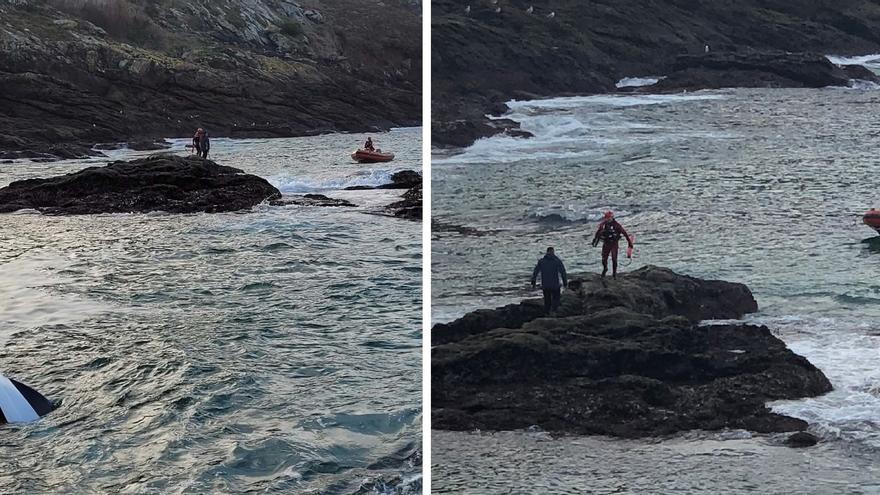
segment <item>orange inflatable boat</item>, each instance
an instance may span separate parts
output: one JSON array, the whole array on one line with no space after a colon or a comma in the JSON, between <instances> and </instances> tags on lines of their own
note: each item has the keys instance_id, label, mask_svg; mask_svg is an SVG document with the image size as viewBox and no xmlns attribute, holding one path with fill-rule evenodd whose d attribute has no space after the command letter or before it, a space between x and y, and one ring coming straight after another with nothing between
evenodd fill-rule
<instances>
[{"instance_id":1,"label":"orange inflatable boat","mask_svg":"<svg viewBox=\"0 0 880 495\"><path fill-rule=\"evenodd\" d=\"M394 159L394 153L384 153L379 150L375 151L371 151L360 149L351 154L352 159L361 163L369 163L388 162Z\"/></svg>"}]
</instances>

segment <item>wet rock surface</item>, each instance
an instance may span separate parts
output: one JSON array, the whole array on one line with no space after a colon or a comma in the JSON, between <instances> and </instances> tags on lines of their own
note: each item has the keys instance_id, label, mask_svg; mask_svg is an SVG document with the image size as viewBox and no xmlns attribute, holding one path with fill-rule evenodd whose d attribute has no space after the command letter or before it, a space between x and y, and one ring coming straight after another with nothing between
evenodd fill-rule
<instances>
[{"instance_id":1,"label":"wet rock surface","mask_svg":"<svg viewBox=\"0 0 880 495\"><path fill-rule=\"evenodd\" d=\"M863 67L869 74L852 67L848 70L832 63L824 55L816 53L794 53L779 51L752 51L738 52L713 52L705 54L680 56L672 66L672 72L656 84L645 89L652 91L674 91L708 89L735 87L801 87L818 88L830 86L846 86L854 76L871 81L878 81L878 77Z\"/></svg>"},{"instance_id":2,"label":"wet rock surface","mask_svg":"<svg viewBox=\"0 0 880 495\"><path fill-rule=\"evenodd\" d=\"M434 428L453 430L487 429L492 430L521 429L536 425L546 431L635 437L660 435L691 429L742 428L760 432L798 431L808 427L804 421L771 413L765 405L767 401L819 395L832 389L825 375L802 357L793 353L765 327L733 324L700 326L698 320L738 318L758 308L750 292L744 285L682 276L667 269L649 266L604 282L597 276L577 277L563 298L557 317L543 317L541 300L529 300L494 310L478 310L452 323L435 325L432 331L432 387Z\"/></svg>"},{"instance_id":3,"label":"wet rock surface","mask_svg":"<svg viewBox=\"0 0 880 495\"><path fill-rule=\"evenodd\" d=\"M525 99L524 91L538 98L615 92L615 82L625 77L663 76L673 74L678 57L704 55L708 44L709 52L789 51L795 58L781 61L789 67L801 53L854 55L880 52L880 5L866 0L847 2L808 1L770 2L751 0L733 3L711 2L689 5L641 0L622 2L564 0L545 6L514 2L506 4L497 13L493 3L476 4L458 0L434 0L432 6L432 143L450 146L467 146L492 132L484 124L483 115L497 112L497 105L511 99ZM678 79L668 82L668 89L783 85L806 86L806 80L768 70L728 70L729 82L723 84L721 71L679 71Z\"/></svg>"},{"instance_id":4,"label":"wet rock surface","mask_svg":"<svg viewBox=\"0 0 880 495\"><path fill-rule=\"evenodd\" d=\"M266 0L202 4L172 0L158 7L152 2L116 2L113 9L88 8L90 3L22 0L0 3L0 94L0 150L8 158L77 158L87 156L93 144L160 139L165 136L191 136L196 127L205 127L212 137L285 137L325 133L387 130L392 127L419 125L421 104L421 25L419 5L393 0L368 8L356 1L313 2L307 10L295 3ZM383 36L375 36L375 25L383 25Z\"/></svg>"},{"instance_id":5,"label":"wet rock surface","mask_svg":"<svg viewBox=\"0 0 880 495\"><path fill-rule=\"evenodd\" d=\"M67 175L45 179L31 179L14 182L0 189L0 212L10 212L25 209L35 209L44 213L61 215L163 211L171 213L220 212L248 209L264 201L281 198L280 192L265 180L232 167L219 165L209 160L171 155L155 155L144 159L114 162L104 167L92 167Z\"/></svg>"},{"instance_id":6,"label":"wet rock surface","mask_svg":"<svg viewBox=\"0 0 880 495\"><path fill-rule=\"evenodd\" d=\"M386 208L391 211L394 216L410 220L420 220L423 218L422 183L420 182L404 193L402 200L391 204Z\"/></svg>"},{"instance_id":7,"label":"wet rock surface","mask_svg":"<svg viewBox=\"0 0 880 495\"><path fill-rule=\"evenodd\" d=\"M273 206L286 206L290 205L303 206L328 207L356 207L357 205L346 200L334 198L319 194L306 194L301 196L286 196L280 199L271 201L270 204Z\"/></svg>"}]
</instances>

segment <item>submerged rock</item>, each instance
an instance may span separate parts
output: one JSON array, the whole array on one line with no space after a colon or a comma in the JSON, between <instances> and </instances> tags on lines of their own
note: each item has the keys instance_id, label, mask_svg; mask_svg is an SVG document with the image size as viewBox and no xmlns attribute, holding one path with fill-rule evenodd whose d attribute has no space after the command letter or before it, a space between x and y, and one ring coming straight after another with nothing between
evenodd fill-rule
<instances>
[{"instance_id":1,"label":"submerged rock","mask_svg":"<svg viewBox=\"0 0 880 495\"><path fill-rule=\"evenodd\" d=\"M785 440L785 444L790 447L797 448L808 447L816 445L819 441L819 438L808 432L801 431L791 435Z\"/></svg>"},{"instance_id":2,"label":"submerged rock","mask_svg":"<svg viewBox=\"0 0 880 495\"><path fill-rule=\"evenodd\" d=\"M92 167L67 175L45 179L31 179L14 182L0 189L0 212L10 212L23 209L35 209L47 214L83 214L164 211L172 213L213 212L235 211L250 208L264 201L280 198L280 192L264 179L245 173L241 170L194 157L182 157L165 154L127 162L117 161L103 167Z\"/></svg>"},{"instance_id":3,"label":"submerged rock","mask_svg":"<svg viewBox=\"0 0 880 495\"><path fill-rule=\"evenodd\" d=\"M789 349L765 327L735 324L700 326L698 320L713 318L737 318L758 308L745 285L685 277L663 268L646 267L606 283L589 276L574 284L577 290L565 293L557 318L543 318L540 300L531 300L495 310L479 310L449 324L433 326L432 372L433 426L439 429L460 430L483 429L496 430L523 429L535 424L548 431L635 437L660 435L691 429L739 428L762 432L803 430L808 425L804 421L772 413L765 405L767 401L819 395L832 389L830 383L821 371Z\"/></svg>"},{"instance_id":4,"label":"submerged rock","mask_svg":"<svg viewBox=\"0 0 880 495\"><path fill-rule=\"evenodd\" d=\"M147 151L167 149L171 147L171 144L164 140L145 140L141 141L134 141L128 143L128 148L135 151Z\"/></svg>"},{"instance_id":5,"label":"submerged rock","mask_svg":"<svg viewBox=\"0 0 880 495\"><path fill-rule=\"evenodd\" d=\"M270 204L274 206L285 206L290 205L305 206L328 207L356 207L357 205L346 200L327 197L327 196L319 194L307 194L300 196L291 196L276 200L271 201Z\"/></svg>"}]
</instances>

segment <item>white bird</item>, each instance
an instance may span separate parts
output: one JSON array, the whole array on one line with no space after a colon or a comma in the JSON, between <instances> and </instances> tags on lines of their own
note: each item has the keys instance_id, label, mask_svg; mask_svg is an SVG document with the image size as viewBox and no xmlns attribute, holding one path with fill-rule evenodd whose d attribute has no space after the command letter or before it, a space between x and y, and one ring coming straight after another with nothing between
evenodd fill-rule
<instances>
[{"instance_id":1,"label":"white bird","mask_svg":"<svg viewBox=\"0 0 880 495\"><path fill-rule=\"evenodd\" d=\"M491 0L491 2L493 5L497 5L498 1L499 0Z\"/></svg>"},{"instance_id":2,"label":"white bird","mask_svg":"<svg viewBox=\"0 0 880 495\"><path fill-rule=\"evenodd\" d=\"M467 6L465 9L465 14L468 15L469 15L471 11L471 7L472 6L468 5Z\"/></svg>"},{"instance_id":3,"label":"white bird","mask_svg":"<svg viewBox=\"0 0 880 495\"><path fill-rule=\"evenodd\" d=\"M495 10L496 15L497 14L501 13L501 7L497 7Z\"/></svg>"},{"instance_id":4,"label":"white bird","mask_svg":"<svg viewBox=\"0 0 880 495\"><path fill-rule=\"evenodd\" d=\"M547 15L548 16L546 17L551 19L555 17L555 12L551 12L551 13Z\"/></svg>"},{"instance_id":5,"label":"white bird","mask_svg":"<svg viewBox=\"0 0 880 495\"><path fill-rule=\"evenodd\" d=\"M710 45L706 44L704 49L705 53L709 53L709 46Z\"/></svg>"},{"instance_id":6,"label":"white bird","mask_svg":"<svg viewBox=\"0 0 880 495\"><path fill-rule=\"evenodd\" d=\"M533 6L529 6L527 10L525 11L529 14L532 14L534 9L533 10Z\"/></svg>"}]
</instances>

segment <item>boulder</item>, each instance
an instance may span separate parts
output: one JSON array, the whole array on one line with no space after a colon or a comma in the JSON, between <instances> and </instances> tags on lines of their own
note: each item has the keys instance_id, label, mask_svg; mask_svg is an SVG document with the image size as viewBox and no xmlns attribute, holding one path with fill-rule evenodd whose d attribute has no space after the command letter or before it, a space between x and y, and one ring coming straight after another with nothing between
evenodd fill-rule
<instances>
[{"instance_id":1,"label":"boulder","mask_svg":"<svg viewBox=\"0 0 880 495\"><path fill-rule=\"evenodd\" d=\"M245 173L241 170L194 157L182 157L165 154L126 162L118 161L103 167L92 167L67 175L45 179L31 179L14 182L0 189L0 213L26 209L36 209L44 213L58 215L163 211L171 213L216 212L234 211L250 208L264 201L280 198L280 192L264 179Z\"/></svg>"},{"instance_id":2,"label":"boulder","mask_svg":"<svg viewBox=\"0 0 880 495\"><path fill-rule=\"evenodd\" d=\"M565 294L558 318L543 317L541 304L536 299L494 310L479 310L449 324L433 326L432 376L433 428L453 430L500 430L523 429L534 425L551 432L639 437L662 435L692 429L742 428L760 432L799 431L808 427L805 421L772 413L765 405L767 401L815 396L830 391L832 386L823 373L802 357L793 353L764 326L734 324L699 325L699 319L737 318L758 308L747 287L740 284L687 277L663 268L646 267L605 283L593 277L584 277L572 284L576 289Z\"/></svg>"},{"instance_id":3,"label":"boulder","mask_svg":"<svg viewBox=\"0 0 880 495\"><path fill-rule=\"evenodd\" d=\"M815 445L819 442L819 438L809 432L799 431L789 436L785 441L785 445L795 448L811 447Z\"/></svg>"}]
</instances>

